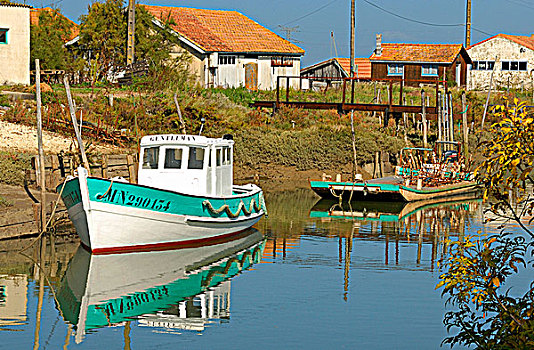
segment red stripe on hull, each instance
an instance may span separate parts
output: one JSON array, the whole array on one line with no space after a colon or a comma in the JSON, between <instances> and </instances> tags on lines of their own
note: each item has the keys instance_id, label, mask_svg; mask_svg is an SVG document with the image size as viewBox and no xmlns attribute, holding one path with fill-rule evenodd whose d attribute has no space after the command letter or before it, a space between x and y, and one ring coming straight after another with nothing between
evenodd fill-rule
<instances>
[{"instance_id":1,"label":"red stripe on hull","mask_svg":"<svg viewBox=\"0 0 534 350\"><path fill-rule=\"evenodd\" d=\"M168 242L151 244L139 245L92 249L81 242L81 245L95 255L101 255L121 253L127 253L151 251L157 251L170 250L184 248L196 248L208 245L214 245L230 241L244 237L256 230L247 227L246 229L222 235L206 238L174 242Z\"/></svg>"}]
</instances>

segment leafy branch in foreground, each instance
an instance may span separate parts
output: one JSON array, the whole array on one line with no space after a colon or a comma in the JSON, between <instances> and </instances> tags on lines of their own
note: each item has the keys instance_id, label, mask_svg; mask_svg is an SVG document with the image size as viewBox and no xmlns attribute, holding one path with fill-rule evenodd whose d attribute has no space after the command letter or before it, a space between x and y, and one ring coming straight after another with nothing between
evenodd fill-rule
<instances>
[{"instance_id":1,"label":"leafy branch in foreground","mask_svg":"<svg viewBox=\"0 0 534 350\"><path fill-rule=\"evenodd\" d=\"M487 212L487 221L501 221L501 233L486 237L482 235L465 236L448 242L450 251L442 266L443 273L436 288L443 288L442 296L448 295L447 304L455 309L446 313L444 321L448 331L458 331L445 339L442 344L473 346L482 349L513 349L534 348L534 281L528 282L528 277L534 266L533 256L534 236L531 227L532 222L533 200L532 186L534 182L531 174L534 168L534 119L527 113L526 104L515 99L512 104L505 100L505 104L495 108L494 117L500 121L491 126L492 139L481 146L485 160L476 171L477 179L485 186L484 199L492 205ZM527 286L518 286L517 281L527 276Z\"/></svg>"}]
</instances>

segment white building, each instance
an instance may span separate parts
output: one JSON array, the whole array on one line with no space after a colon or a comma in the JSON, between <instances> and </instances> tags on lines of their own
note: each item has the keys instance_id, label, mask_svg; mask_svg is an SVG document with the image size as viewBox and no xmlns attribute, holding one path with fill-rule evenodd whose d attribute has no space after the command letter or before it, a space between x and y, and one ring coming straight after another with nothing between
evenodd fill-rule
<instances>
[{"instance_id":1,"label":"white building","mask_svg":"<svg viewBox=\"0 0 534 350\"><path fill-rule=\"evenodd\" d=\"M28 85L30 82L30 7L25 5L11 4L0 4L0 84L24 84Z\"/></svg>"},{"instance_id":2,"label":"white building","mask_svg":"<svg viewBox=\"0 0 534 350\"><path fill-rule=\"evenodd\" d=\"M524 36L503 34L499 34L470 46L467 50L473 62L468 74L468 89L488 89L493 71L493 80L492 84L493 88L532 88L534 69L534 35L530 36Z\"/></svg>"},{"instance_id":3,"label":"white building","mask_svg":"<svg viewBox=\"0 0 534 350\"><path fill-rule=\"evenodd\" d=\"M171 19L171 28L177 36L179 44L175 49L173 54L177 56L185 51L191 55L192 61L189 67L204 87L238 87L243 86L252 90L260 89L265 90L276 89L278 76L300 76L300 60L305 51L277 35L239 12L215 10L141 5L154 16L156 24ZM296 88L299 84L299 79L292 79L289 84ZM281 86L285 86L285 79L281 79Z\"/></svg>"}]
</instances>

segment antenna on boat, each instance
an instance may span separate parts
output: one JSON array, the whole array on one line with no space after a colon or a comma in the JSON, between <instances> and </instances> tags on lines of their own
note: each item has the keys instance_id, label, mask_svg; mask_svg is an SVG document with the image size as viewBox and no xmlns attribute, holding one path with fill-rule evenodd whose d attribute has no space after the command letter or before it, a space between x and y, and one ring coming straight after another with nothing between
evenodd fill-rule
<instances>
[{"instance_id":1,"label":"antenna on boat","mask_svg":"<svg viewBox=\"0 0 534 350\"><path fill-rule=\"evenodd\" d=\"M200 136L203 130L204 124L205 122L205 118L202 117L201 120L201 125L199 133L199 137Z\"/></svg>"}]
</instances>

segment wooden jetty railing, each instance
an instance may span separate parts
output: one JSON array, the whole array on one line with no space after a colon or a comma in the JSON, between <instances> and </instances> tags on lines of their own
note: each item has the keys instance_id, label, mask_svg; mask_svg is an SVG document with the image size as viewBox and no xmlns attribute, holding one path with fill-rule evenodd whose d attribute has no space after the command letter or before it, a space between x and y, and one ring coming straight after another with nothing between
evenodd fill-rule
<instances>
[{"instance_id":1,"label":"wooden jetty railing","mask_svg":"<svg viewBox=\"0 0 534 350\"><path fill-rule=\"evenodd\" d=\"M411 79L378 79L368 80L371 82L378 82L389 85L389 94L387 103L361 103L355 100L355 83L359 80L356 78L323 77L277 76L276 97L276 101L256 101L250 104L251 107L256 107L271 108L275 111L282 106L288 106L306 109L318 109L337 110L341 115L351 111L385 112L384 120L386 124L390 115L395 118L399 118L404 113L425 113L428 115L437 116L439 107L440 95L440 86L444 86L445 94L447 94L448 90L446 81L437 80ZM291 101L289 96L290 88L290 83L292 79L299 79L299 87L302 87L302 80L315 81L338 81L342 82L342 100L339 102L313 102ZM410 85L419 84L430 85L434 87L436 104L432 106L426 106L423 100L421 105L408 105L404 104L404 88L406 84ZM394 102L393 89L394 85L400 85L398 103ZM285 100L281 100L280 95L282 86L281 81L285 81ZM350 85L350 93L347 93L348 85Z\"/></svg>"}]
</instances>

